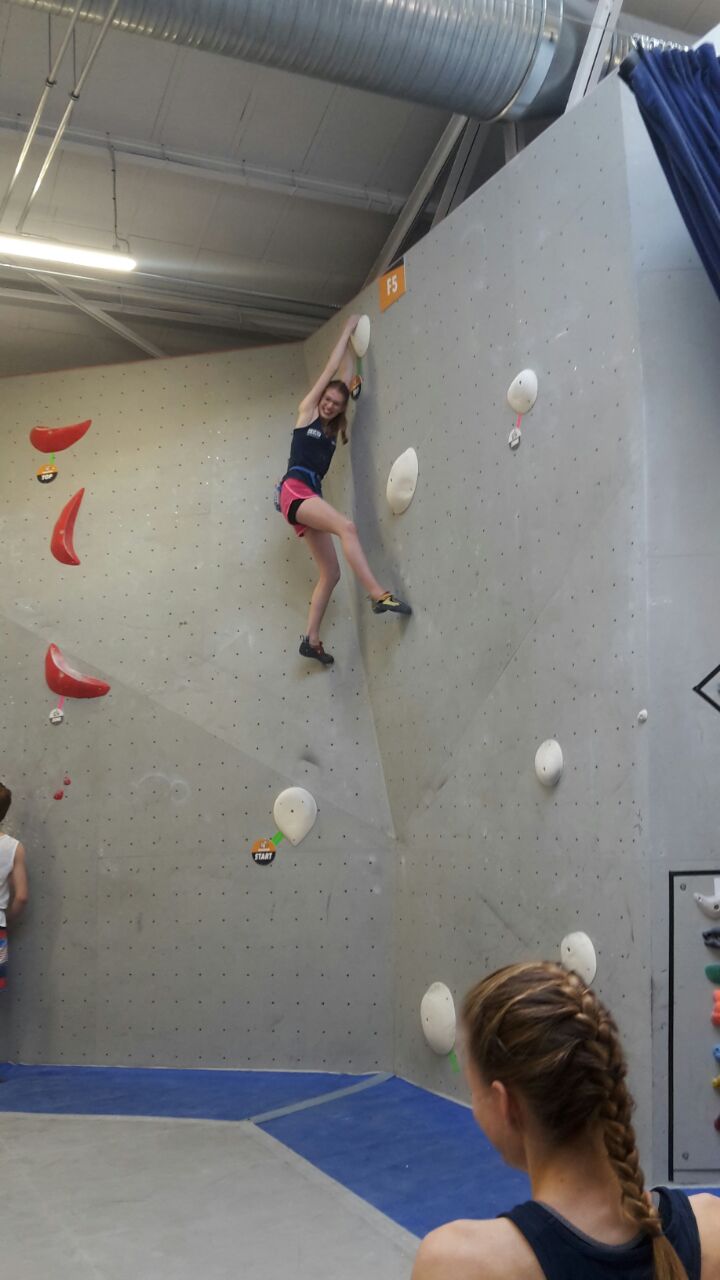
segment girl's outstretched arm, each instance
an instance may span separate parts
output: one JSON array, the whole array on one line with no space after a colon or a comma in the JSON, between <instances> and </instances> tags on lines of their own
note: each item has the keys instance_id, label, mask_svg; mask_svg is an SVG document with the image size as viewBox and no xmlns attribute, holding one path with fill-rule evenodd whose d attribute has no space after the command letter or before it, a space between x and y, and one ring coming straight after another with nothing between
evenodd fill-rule
<instances>
[{"instance_id":1,"label":"girl's outstretched arm","mask_svg":"<svg viewBox=\"0 0 720 1280\"><path fill-rule=\"evenodd\" d=\"M359 316L353 315L348 320L343 328L341 336L333 349L321 374L301 402L298 408L302 414L314 409L323 391L336 372L341 376L339 366L345 367L345 357L348 356L350 365L352 365L352 355L347 351L349 339L359 320Z\"/></svg>"},{"instance_id":2,"label":"girl's outstretched arm","mask_svg":"<svg viewBox=\"0 0 720 1280\"><path fill-rule=\"evenodd\" d=\"M349 390L356 368L356 358L351 343L348 341L341 359L333 375L334 378L343 381Z\"/></svg>"}]
</instances>

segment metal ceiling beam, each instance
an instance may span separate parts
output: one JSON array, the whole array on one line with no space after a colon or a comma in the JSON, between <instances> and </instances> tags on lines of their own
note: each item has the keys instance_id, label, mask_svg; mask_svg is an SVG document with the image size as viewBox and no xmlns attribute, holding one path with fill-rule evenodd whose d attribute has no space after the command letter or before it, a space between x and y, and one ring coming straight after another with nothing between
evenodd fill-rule
<instances>
[{"instance_id":1,"label":"metal ceiling beam","mask_svg":"<svg viewBox=\"0 0 720 1280\"><path fill-rule=\"evenodd\" d=\"M204 287L197 282L136 272L128 281L117 282L109 279L56 271L36 272L46 287L51 280L58 285L55 296L16 286L18 281L28 279L28 269L9 262L0 263L0 301L30 305L63 306L74 305L66 298L68 293L106 314L136 316L160 321L240 330L245 329L297 339L308 336L337 311L338 307L253 293L224 286Z\"/></svg>"},{"instance_id":2,"label":"metal ceiling beam","mask_svg":"<svg viewBox=\"0 0 720 1280\"><path fill-rule=\"evenodd\" d=\"M603 72L605 62L620 16L623 0L598 0L597 5L578 66L565 109L566 113L580 102L584 96L598 84Z\"/></svg>"},{"instance_id":3,"label":"metal ceiling beam","mask_svg":"<svg viewBox=\"0 0 720 1280\"><path fill-rule=\"evenodd\" d=\"M490 124L468 120L446 182L438 202L431 224L432 228L444 218L465 199L480 156L486 144L492 128Z\"/></svg>"},{"instance_id":4,"label":"metal ceiling beam","mask_svg":"<svg viewBox=\"0 0 720 1280\"><path fill-rule=\"evenodd\" d=\"M268 317L261 313L242 312L232 316L220 309L216 311L209 309L176 310L165 306L142 305L138 303L111 301L103 303L102 311L115 315L124 315L151 320L160 323L193 327L223 329L236 332L246 332L274 334L289 338L304 338L316 330L319 322L297 317ZM74 305L63 297L33 290L8 287L0 284L0 305L7 303L47 308L60 308L65 310Z\"/></svg>"},{"instance_id":5,"label":"metal ceiling beam","mask_svg":"<svg viewBox=\"0 0 720 1280\"><path fill-rule=\"evenodd\" d=\"M467 123L467 116L457 114L452 116L441 137L436 145L390 234L374 263L365 281L366 286L390 266L397 255L407 235L426 201L458 142Z\"/></svg>"},{"instance_id":6,"label":"metal ceiling beam","mask_svg":"<svg viewBox=\"0 0 720 1280\"><path fill-rule=\"evenodd\" d=\"M103 151L106 158L109 147L123 163L163 169L196 180L210 180L228 185L267 191L286 197L290 196L392 215L399 213L407 198L406 193L349 183L246 163L233 158L213 157L148 142L139 142L75 128L67 128L63 140L63 149L86 151ZM28 129L30 123L17 117L0 115L0 132L14 133ZM42 126L36 130L37 138L51 138L54 130Z\"/></svg>"},{"instance_id":7,"label":"metal ceiling beam","mask_svg":"<svg viewBox=\"0 0 720 1280\"><path fill-rule=\"evenodd\" d=\"M507 121L503 123L503 138L505 159L506 164L516 157L526 144L526 137L523 122L519 121Z\"/></svg>"},{"instance_id":8,"label":"metal ceiling beam","mask_svg":"<svg viewBox=\"0 0 720 1280\"><path fill-rule=\"evenodd\" d=\"M271 318L276 316L284 319L312 321L319 325L336 313L340 308L336 305L239 288L198 279L145 272L137 270L121 282L110 279L107 275L95 276L77 269L60 270L48 267L42 269L42 274L72 288L91 299L100 299L100 306L113 299L121 301L135 299L151 303L157 299L165 303L169 300L175 305L224 305ZM17 263L0 260L0 278L13 279L26 274L27 268Z\"/></svg>"},{"instance_id":9,"label":"metal ceiling beam","mask_svg":"<svg viewBox=\"0 0 720 1280\"><path fill-rule=\"evenodd\" d=\"M155 358L164 358L166 353L125 325L108 314L100 307L82 298L70 288L44 273L25 268L26 274L43 285L49 290L61 296L82 312Z\"/></svg>"}]
</instances>

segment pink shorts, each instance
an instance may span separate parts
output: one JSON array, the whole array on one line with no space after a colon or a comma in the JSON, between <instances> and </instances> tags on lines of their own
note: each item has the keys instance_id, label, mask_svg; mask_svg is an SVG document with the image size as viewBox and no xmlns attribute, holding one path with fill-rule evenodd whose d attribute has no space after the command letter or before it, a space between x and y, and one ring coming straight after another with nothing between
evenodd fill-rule
<instances>
[{"instance_id":1,"label":"pink shorts","mask_svg":"<svg viewBox=\"0 0 720 1280\"><path fill-rule=\"evenodd\" d=\"M297 501L318 496L311 487L296 477L292 476L284 479L280 492L280 505L282 514L291 526L298 537L303 537L307 527L299 523L290 523L289 518L289 509L292 503Z\"/></svg>"}]
</instances>

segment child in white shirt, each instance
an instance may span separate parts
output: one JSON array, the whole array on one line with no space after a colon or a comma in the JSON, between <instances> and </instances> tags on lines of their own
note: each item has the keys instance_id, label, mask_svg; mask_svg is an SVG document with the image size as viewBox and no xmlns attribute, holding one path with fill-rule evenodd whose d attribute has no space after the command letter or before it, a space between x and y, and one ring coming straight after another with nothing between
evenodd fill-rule
<instances>
[{"instance_id":1,"label":"child in white shirt","mask_svg":"<svg viewBox=\"0 0 720 1280\"><path fill-rule=\"evenodd\" d=\"M28 901L28 884L25 860L25 851L23 845L12 837L0 831L0 992L7 987L7 964L8 960L7 925L13 925L20 917ZM0 823L4 820L11 803L11 791L0 782Z\"/></svg>"}]
</instances>

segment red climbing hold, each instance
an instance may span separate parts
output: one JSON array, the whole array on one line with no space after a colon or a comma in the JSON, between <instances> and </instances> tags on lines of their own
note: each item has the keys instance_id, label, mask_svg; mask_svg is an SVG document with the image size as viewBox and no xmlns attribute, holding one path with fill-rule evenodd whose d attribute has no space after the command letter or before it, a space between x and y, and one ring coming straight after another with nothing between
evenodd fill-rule
<instances>
[{"instance_id":1,"label":"red climbing hold","mask_svg":"<svg viewBox=\"0 0 720 1280\"><path fill-rule=\"evenodd\" d=\"M54 793L53 799L57 800L61 800L64 796L64 790L59 790Z\"/></svg>"},{"instance_id":2,"label":"red climbing hold","mask_svg":"<svg viewBox=\"0 0 720 1280\"><path fill-rule=\"evenodd\" d=\"M75 522L85 491L82 487L68 502L63 509L55 524L50 544L53 555L59 562L70 565L80 565L80 560L75 551L73 541Z\"/></svg>"},{"instance_id":3,"label":"red climbing hold","mask_svg":"<svg viewBox=\"0 0 720 1280\"><path fill-rule=\"evenodd\" d=\"M91 676L81 674L69 666L58 647L52 643L47 650L45 662L45 671L47 684L54 693L68 697L83 698L90 698L103 696L109 692L110 686L107 682Z\"/></svg>"},{"instance_id":4,"label":"red climbing hold","mask_svg":"<svg viewBox=\"0 0 720 1280\"><path fill-rule=\"evenodd\" d=\"M86 420L79 423L57 428L50 428L42 426L35 426L30 433L30 439L35 448L44 453L54 453L65 450L83 437L90 427L92 420Z\"/></svg>"},{"instance_id":5,"label":"red climbing hold","mask_svg":"<svg viewBox=\"0 0 720 1280\"><path fill-rule=\"evenodd\" d=\"M65 776L64 781L64 785L67 786L71 785L71 779L69 776Z\"/></svg>"}]
</instances>

